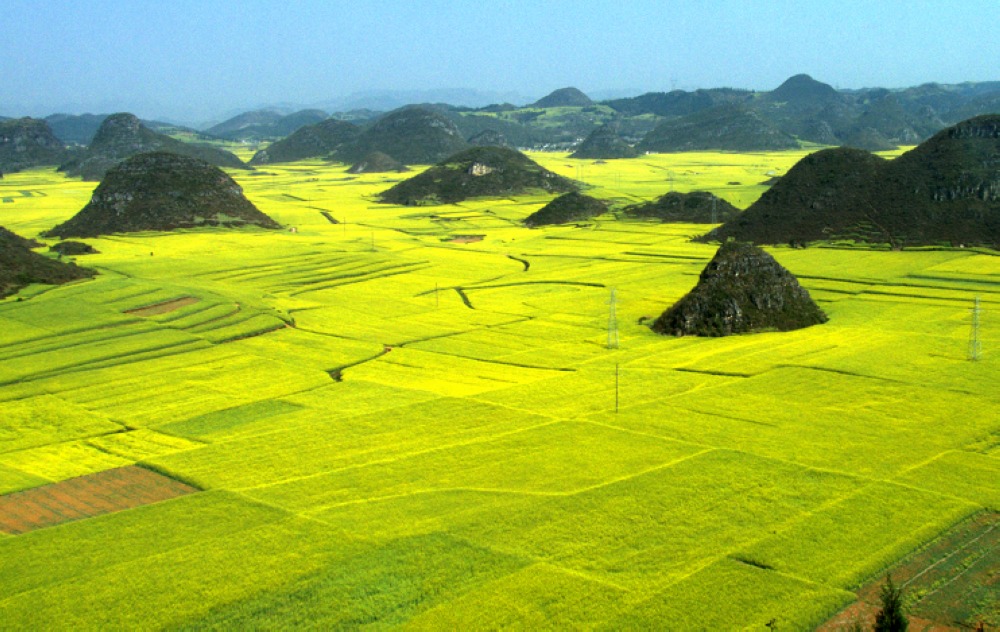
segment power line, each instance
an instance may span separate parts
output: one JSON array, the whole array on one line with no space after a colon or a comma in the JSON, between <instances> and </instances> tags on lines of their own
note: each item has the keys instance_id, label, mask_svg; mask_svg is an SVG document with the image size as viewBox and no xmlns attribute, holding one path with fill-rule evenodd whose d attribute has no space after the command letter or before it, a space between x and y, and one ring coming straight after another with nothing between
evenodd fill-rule
<instances>
[{"instance_id":1,"label":"power line","mask_svg":"<svg viewBox=\"0 0 1000 632\"><path fill-rule=\"evenodd\" d=\"M619 345L618 325L616 315L616 290L612 287L609 302L610 307L609 312L607 349L617 349Z\"/></svg>"},{"instance_id":2,"label":"power line","mask_svg":"<svg viewBox=\"0 0 1000 632\"><path fill-rule=\"evenodd\" d=\"M974 300L974 305L972 309L972 318L969 342L968 357L969 361L977 361L980 359L982 350L979 336L980 322L980 299L977 295Z\"/></svg>"}]
</instances>

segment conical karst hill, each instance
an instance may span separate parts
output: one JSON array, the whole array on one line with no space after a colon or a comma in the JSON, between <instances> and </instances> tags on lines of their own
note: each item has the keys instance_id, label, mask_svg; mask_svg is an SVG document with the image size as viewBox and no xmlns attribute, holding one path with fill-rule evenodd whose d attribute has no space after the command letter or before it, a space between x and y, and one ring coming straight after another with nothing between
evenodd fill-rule
<instances>
[{"instance_id":1,"label":"conical karst hill","mask_svg":"<svg viewBox=\"0 0 1000 632\"><path fill-rule=\"evenodd\" d=\"M154 152L133 156L110 170L95 190L89 203L71 219L46 232L46 236L71 237L91 237L108 234L142 231L161 231L204 226L232 226L255 225L266 228L280 228L275 221L257 209L244 195L239 185L221 169L198 159L165 152Z\"/></svg>"},{"instance_id":2,"label":"conical karst hill","mask_svg":"<svg viewBox=\"0 0 1000 632\"><path fill-rule=\"evenodd\" d=\"M667 152L713 150L744 151L795 149L800 146L794 138L763 118L759 113L743 105L724 105L671 120L665 121L649 132L637 146L638 151Z\"/></svg>"},{"instance_id":3,"label":"conical karst hill","mask_svg":"<svg viewBox=\"0 0 1000 632\"><path fill-rule=\"evenodd\" d=\"M713 337L768 331L789 331L827 322L827 317L793 275L767 253L750 243L730 241L723 244L703 271L695 288L662 314L652 325L653 330L662 334L678 336L691 335Z\"/></svg>"},{"instance_id":4,"label":"conical karst hill","mask_svg":"<svg viewBox=\"0 0 1000 632\"><path fill-rule=\"evenodd\" d=\"M476 197L502 197L533 192L562 193L577 190L577 184L544 168L516 150L498 147L474 147L455 154L420 174L399 183L379 195L380 202L407 205L449 204Z\"/></svg>"},{"instance_id":5,"label":"conical karst hill","mask_svg":"<svg viewBox=\"0 0 1000 632\"><path fill-rule=\"evenodd\" d=\"M22 237L0 226L0 298L13 294L31 283L62 284L73 280L95 276L96 272L92 270L46 257L31 250L38 244Z\"/></svg>"},{"instance_id":6,"label":"conical karst hill","mask_svg":"<svg viewBox=\"0 0 1000 632\"><path fill-rule=\"evenodd\" d=\"M54 134L45 120L27 118L0 120L0 171L10 173L39 166L57 165L66 159L66 148Z\"/></svg>"},{"instance_id":7,"label":"conical karst hill","mask_svg":"<svg viewBox=\"0 0 1000 632\"><path fill-rule=\"evenodd\" d=\"M574 87L566 87L554 91L548 95L530 105L529 107L543 108L554 107L585 107L593 104L593 102L585 93Z\"/></svg>"},{"instance_id":8,"label":"conical karst hill","mask_svg":"<svg viewBox=\"0 0 1000 632\"><path fill-rule=\"evenodd\" d=\"M594 130L587 137L576 149L571 155L572 158L603 159L631 158L639 155L639 151L626 142L619 134L619 125L615 123L608 123Z\"/></svg>"},{"instance_id":9,"label":"conical karst hill","mask_svg":"<svg viewBox=\"0 0 1000 632\"><path fill-rule=\"evenodd\" d=\"M524 221L524 225L530 227L585 221L607 212L608 206L604 201L578 192L572 191L554 199L537 211L528 216Z\"/></svg>"},{"instance_id":10,"label":"conical karst hill","mask_svg":"<svg viewBox=\"0 0 1000 632\"><path fill-rule=\"evenodd\" d=\"M368 154L358 162L349 168L348 172L353 174L374 173L404 172L409 171L409 168L385 153L374 151Z\"/></svg>"},{"instance_id":11,"label":"conical karst hill","mask_svg":"<svg viewBox=\"0 0 1000 632\"><path fill-rule=\"evenodd\" d=\"M843 148L824 150L801 159L786 175L738 217L704 236L706 240L736 239L771 244L831 240L844 240L887 245L894 249L920 245L980 245L1000 248L1000 114L978 116L948 128L896 159L889 162L861 150Z\"/></svg>"},{"instance_id":12,"label":"conical karst hill","mask_svg":"<svg viewBox=\"0 0 1000 632\"><path fill-rule=\"evenodd\" d=\"M456 125L439 111L419 106L407 106L387 114L358 136L355 140L336 151L334 157L339 160L352 163L361 160L372 151L380 151L405 164L434 164L469 146Z\"/></svg>"},{"instance_id":13,"label":"conical karst hill","mask_svg":"<svg viewBox=\"0 0 1000 632\"><path fill-rule=\"evenodd\" d=\"M249 165L259 165L276 163L291 162L308 158L324 157L355 141L361 132L360 128L352 123L335 119L327 119L318 123L301 127L288 136L257 152L250 160Z\"/></svg>"},{"instance_id":14,"label":"conical karst hill","mask_svg":"<svg viewBox=\"0 0 1000 632\"><path fill-rule=\"evenodd\" d=\"M247 169L247 165L232 153L211 146L182 142L149 129L134 115L127 113L118 113L107 117L101 125L87 150L79 157L61 166L61 170L72 176L79 176L88 181L99 181L110 168L135 154L162 151L192 157L220 167Z\"/></svg>"},{"instance_id":15,"label":"conical karst hill","mask_svg":"<svg viewBox=\"0 0 1000 632\"><path fill-rule=\"evenodd\" d=\"M669 192L653 201L626 207L623 212L627 217L657 219L662 222L691 223L722 223L739 216L740 210L728 202L707 191L694 191L689 193Z\"/></svg>"}]
</instances>

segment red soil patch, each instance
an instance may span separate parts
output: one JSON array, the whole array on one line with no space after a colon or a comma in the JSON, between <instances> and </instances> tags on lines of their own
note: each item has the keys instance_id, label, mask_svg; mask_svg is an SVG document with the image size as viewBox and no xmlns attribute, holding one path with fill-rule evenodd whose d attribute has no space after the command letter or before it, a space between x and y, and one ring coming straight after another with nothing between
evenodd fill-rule
<instances>
[{"instance_id":1,"label":"red soil patch","mask_svg":"<svg viewBox=\"0 0 1000 632\"><path fill-rule=\"evenodd\" d=\"M136 315L144 317L168 313L189 305L197 303L201 300L196 297L183 297L180 298L135 309L126 310L124 313Z\"/></svg>"},{"instance_id":2,"label":"red soil patch","mask_svg":"<svg viewBox=\"0 0 1000 632\"><path fill-rule=\"evenodd\" d=\"M986 511L978 514L956 526L925 548L904 559L889 570L895 585L903 587L910 632L938 632L974 630L979 623L987 630L1000 629L1000 606L994 605L992 610L987 604L1000 604L1000 571L1000 513ZM874 581L860 588L857 601L817 628L817 632L835 632L849 629L852 621L863 621L870 630L880 606L880 590L886 578L883 573Z\"/></svg>"},{"instance_id":3,"label":"red soil patch","mask_svg":"<svg viewBox=\"0 0 1000 632\"><path fill-rule=\"evenodd\" d=\"M71 521L115 512L161 501L198 491L198 489L142 467L130 466L109 470L15 493L0 496L0 530L12 534L18 534Z\"/></svg>"},{"instance_id":4,"label":"red soil patch","mask_svg":"<svg viewBox=\"0 0 1000 632\"><path fill-rule=\"evenodd\" d=\"M471 243L478 242L482 241L485 237L485 235L456 235L447 241L454 243Z\"/></svg>"}]
</instances>

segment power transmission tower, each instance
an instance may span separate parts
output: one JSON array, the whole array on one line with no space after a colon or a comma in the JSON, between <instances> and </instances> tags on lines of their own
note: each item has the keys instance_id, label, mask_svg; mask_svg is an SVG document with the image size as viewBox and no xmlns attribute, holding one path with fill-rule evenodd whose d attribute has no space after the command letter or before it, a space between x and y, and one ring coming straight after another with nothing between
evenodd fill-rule
<instances>
[{"instance_id":1,"label":"power transmission tower","mask_svg":"<svg viewBox=\"0 0 1000 632\"><path fill-rule=\"evenodd\" d=\"M609 302L610 307L609 314L608 328L607 349L617 349L619 345L619 341L618 328L616 314L616 290L612 287Z\"/></svg>"},{"instance_id":2,"label":"power transmission tower","mask_svg":"<svg viewBox=\"0 0 1000 632\"><path fill-rule=\"evenodd\" d=\"M974 305L972 309L972 319L969 342L968 357L969 361L978 361L981 356L981 345L979 337L980 319L980 300L978 296L974 300Z\"/></svg>"}]
</instances>

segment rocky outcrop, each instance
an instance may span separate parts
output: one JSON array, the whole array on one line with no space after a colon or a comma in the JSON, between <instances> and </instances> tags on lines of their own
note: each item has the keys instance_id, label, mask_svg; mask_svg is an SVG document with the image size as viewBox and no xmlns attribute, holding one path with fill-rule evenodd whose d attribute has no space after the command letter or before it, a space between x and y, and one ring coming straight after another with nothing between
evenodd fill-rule
<instances>
[{"instance_id":1,"label":"rocky outcrop","mask_svg":"<svg viewBox=\"0 0 1000 632\"><path fill-rule=\"evenodd\" d=\"M759 248L747 243L731 241L723 244L703 271L695 288L655 320L651 329L662 334L680 336L690 335L714 337L769 331L789 331L827 322L827 317L793 275L784 268L770 255Z\"/></svg>"},{"instance_id":2,"label":"rocky outcrop","mask_svg":"<svg viewBox=\"0 0 1000 632\"><path fill-rule=\"evenodd\" d=\"M141 231L160 231L208 226L234 227L252 225L268 228L280 228L276 222L258 210L243 194L242 190L233 179L220 169L196 158L163 152L135 155L110 170L95 190L89 203L71 219L46 232L46 236L64 237L92 237L100 235Z\"/></svg>"},{"instance_id":3,"label":"rocky outcrop","mask_svg":"<svg viewBox=\"0 0 1000 632\"><path fill-rule=\"evenodd\" d=\"M59 167L70 176L79 176L84 180L99 181L109 169L135 154L162 151L192 157L220 167L247 169L247 165L232 153L207 145L182 142L149 129L134 115L127 113L119 113L107 117L101 125L86 152L77 158Z\"/></svg>"},{"instance_id":4,"label":"rocky outcrop","mask_svg":"<svg viewBox=\"0 0 1000 632\"><path fill-rule=\"evenodd\" d=\"M537 211L528 216L524 221L525 226L532 227L585 221L607 212L609 206L603 201L574 191L560 196L554 199Z\"/></svg>"},{"instance_id":5,"label":"rocky outcrop","mask_svg":"<svg viewBox=\"0 0 1000 632\"><path fill-rule=\"evenodd\" d=\"M422 173L397 184L379 195L380 202L411 205L447 204L478 197L503 197L531 192L561 193L576 190L577 186L574 182L545 169L516 150L498 147L475 147L455 154Z\"/></svg>"}]
</instances>

